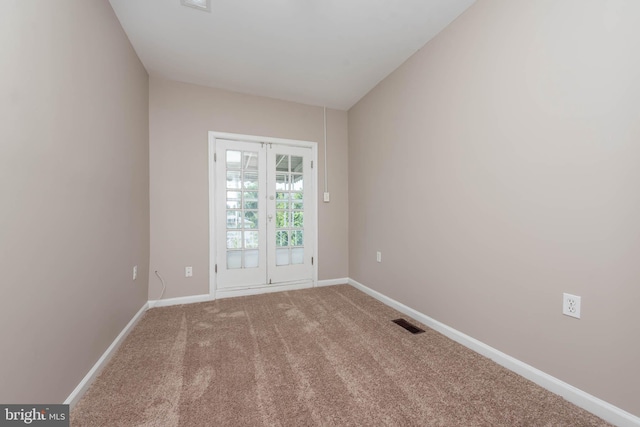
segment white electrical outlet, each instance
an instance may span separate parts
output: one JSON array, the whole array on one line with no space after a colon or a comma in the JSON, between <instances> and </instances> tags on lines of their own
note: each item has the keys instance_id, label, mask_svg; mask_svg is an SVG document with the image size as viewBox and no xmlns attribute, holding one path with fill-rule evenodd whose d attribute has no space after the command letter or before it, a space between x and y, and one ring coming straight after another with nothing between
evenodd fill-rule
<instances>
[{"instance_id":1,"label":"white electrical outlet","mask_svg":"<svg viewBox=\"0 0 640 427\"><path fill-rule=\"evenodd\" d=\"M133 267L133 280L136 280L137 276L137 271L138 267L137 265Z\"/></svg>"},{"instance_id":2,"label":"white electrical outlet","mask_svg":"<svg viewBox=\"0 0 640 427\"><path fill-rule=\"evenodd\" d=\"M378 251L376 253L376 260L379 264L381 261L381 253L382 252Z\"/></svg>"},{"instance_id":3,"label":"white electrical outlet","mask_svg":"<svg viewBox=\"0 0 640 427\"><path fill-rule=\"evenodd\" d=\"M330 202L330 193L328 192L324 192L323 198L324 202Z\"/></svg>"},{"instance_id":4,"label":"white electrical outlet","mask_svg":"<svg viewBox=\"0 0 640 427\"><path fill-rule=\"evenodd\" d=\"M567 293L563 293L563 314L569 316L580 319L581 315L581 297L573 295Z\"/></svg>"},{"instance_id":5,"label":"white electrical outlet","mask_svg":"<svg viewBox=\"0 0 640 427\"><path fill-rule=\"evenodd\" d=\"M187 266L186 268L185 266L185 277L192 277L193 275L193 270L191 266Z\"/></svg>"}]
</instances>

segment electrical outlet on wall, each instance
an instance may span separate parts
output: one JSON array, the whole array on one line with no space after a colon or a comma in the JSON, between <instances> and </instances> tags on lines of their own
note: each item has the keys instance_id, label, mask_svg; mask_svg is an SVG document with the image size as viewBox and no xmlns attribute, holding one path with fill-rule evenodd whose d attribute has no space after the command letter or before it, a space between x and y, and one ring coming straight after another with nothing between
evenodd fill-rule
<instances>
[{"instance_id":1,"label":"electrical outlet on wall","mask_svg":"<svg viewBox=\"0 0 640 427\"><path fill-rule=\"evenodd\" d=\"M566 293L563 293L563 314L569 316L580 319L581 315L581 298L582 297Z\"/></svg>"},{"instance_id":2,"label":"electrical outlet on wall","mask_svg":"<svg viewBox=\"0 0 640 427\"><path fill-rule=\"evenodd\" d=\"M379 264L381 261L381 253L382 252L378 251L376 253L376 260Z\"/></svg>"},{"instance_id":3,"label":"electrical outlet on wall","mask_svg":"<svg viewBox=\"0 0 640 427\"><path fill-rule=\"evenodd\" d=\"M186 268L185 266L185 277L192 277L193 275L193 270L191 266L187 266Z\"/></svg>"},{"instance_id":4,"label":"electrical outlet on wall","mask_svg":"<svg viewBox=\"0 0 640 427\"><path fill-rule=\"evenodd\" d=\"M137 276L137 273L138 267L136 264L133 268L133 280L136 280Z\"/></svg>"}]
</instances>

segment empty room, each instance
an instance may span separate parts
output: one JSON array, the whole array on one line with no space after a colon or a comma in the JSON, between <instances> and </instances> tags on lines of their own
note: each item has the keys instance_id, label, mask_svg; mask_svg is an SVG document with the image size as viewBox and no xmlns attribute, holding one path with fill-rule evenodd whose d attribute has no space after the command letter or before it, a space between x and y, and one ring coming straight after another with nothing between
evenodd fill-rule
<instances>
[{"instance_id":1,"label":"empty room","mask_svg":"<svg viewBox=\"0 0 640 427\"><path fill-rule=\"evenodd\" d=\"M640 16L639 0L352 0L348 1L164 0L0 0L0 329L0 425L147 426L640 426Z\"/></svg>"}]
</instances>

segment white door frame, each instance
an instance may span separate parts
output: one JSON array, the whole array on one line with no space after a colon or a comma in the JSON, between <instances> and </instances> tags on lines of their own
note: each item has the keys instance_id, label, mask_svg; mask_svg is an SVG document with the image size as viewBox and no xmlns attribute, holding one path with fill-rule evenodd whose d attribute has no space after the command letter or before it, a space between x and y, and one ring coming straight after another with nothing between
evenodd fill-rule
<instances>
[{"instance_id":1,"label":"white door frame","mask_svg":"<svg viewBox=\"0 0 640 427\"><path fill-rule=\"evenodd\" d=\"M209 248L210 252L209 265L209 294L212 299L234 296L239 296L305 288L317 286L318 268L318 203L317 196L318 192L317 181L318 176L317 157L317 143L308 141L294 140L280 138L266 137L209 131L208 137L209 191ZM316 194L312 199L311 209L314 214L311 223L315 237L313 245L313 276L311 285L306 284L300 285L268 285L264 287L255 287L243 289L223 290L217 290L217 276L215 270L217 256L215 228L216 220L216 208L215 203L217 191L216 174L215 147L216 139L234 140L247 142L270 143L310 148L312 152L312 158L314 166L311 174L312 184Z\"/></svg>"}]
</instances>

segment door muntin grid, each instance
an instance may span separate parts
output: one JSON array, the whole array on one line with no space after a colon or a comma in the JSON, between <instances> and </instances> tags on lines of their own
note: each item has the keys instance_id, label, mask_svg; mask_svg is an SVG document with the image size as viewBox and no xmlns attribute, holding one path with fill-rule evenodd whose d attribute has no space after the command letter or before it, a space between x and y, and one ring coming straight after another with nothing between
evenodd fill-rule
<instances>
[{"instance_id":1,"label":"door muntin grid","mask_svg":"<svg viewBox=\"0 0 640 427\"><path fill-rule=\"evenodd\" d=\"M226 263L227 269L247 269L260 267L259 247L260 241L260 218L259 211L261 200L259 192L259 184L258 151L226 149L225 154L226 182L225 190L226 194Z\"/></svg>"},{"instance_id":2,"label":"door muntin grid","mask_svg":"<svg viewBox=\"0 0 640 427\"><path fill-rule=\"evenodd\" d=\"M275 217L275 234L276 256L275 263L277 267L304 263L304 235L305 231L304 214L304 164L303 157L287 154L275 154L275 161Z\"/></svg>"}]
</instances>

